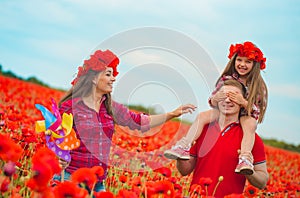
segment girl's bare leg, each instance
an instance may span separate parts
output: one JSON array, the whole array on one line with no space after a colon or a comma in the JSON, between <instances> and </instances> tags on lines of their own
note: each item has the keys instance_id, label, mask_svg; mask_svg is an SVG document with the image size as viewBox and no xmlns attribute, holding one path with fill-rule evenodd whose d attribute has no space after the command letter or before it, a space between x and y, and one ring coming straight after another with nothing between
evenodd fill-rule
<instances>
[{"instance_id":1,"label":"girl's bare leg","mask_svg":"<svg viewBox=\"0 0 300 198\"><path fill-rule=\"evenodd\" d=\"M239 157L240 158L239 163L237 166L236 171L238 173L249 175L253 174L253 159L249 157L251 153L255 140L255 133L257 126L257 122L253 117L247 116L242 116L240 119L241 124L243 131L243 136L241 144L241 151Z\"/></svg>"}]
</instances>

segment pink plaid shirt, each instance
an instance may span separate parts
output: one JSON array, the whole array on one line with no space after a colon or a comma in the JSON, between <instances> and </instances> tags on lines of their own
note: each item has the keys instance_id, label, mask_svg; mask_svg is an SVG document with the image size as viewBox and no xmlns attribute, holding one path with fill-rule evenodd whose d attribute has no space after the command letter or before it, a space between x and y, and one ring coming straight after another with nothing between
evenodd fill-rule
<instances>
[{"instance_id":1,"label":"pink plaid shirt","mask_svg":"<svg viewBox=\"0 0 300 198\"><path fill-rule=\"evenodd\" d=\"M96 111L86 106L80 98L66 101L61 105L60 110L61 113L65 112L73 114L74 122L74 126L73 127L77 135L81 142L80 147L70 151L72 159L66 170L67 172L72 173L79 168L85 167L102 166L105 173L103 177L99 178L99 182L105 179L107 174L107 165L110 153L110 149L114 128L114 119L117 125L127 126L131 129L138 129L144 131L150 130L149 118L146 114L132 112L125 106L116 102L112 102L114 118L108 114L104 104L105 96L103 96L99 112Z\"/></svg>"}]
</instances>

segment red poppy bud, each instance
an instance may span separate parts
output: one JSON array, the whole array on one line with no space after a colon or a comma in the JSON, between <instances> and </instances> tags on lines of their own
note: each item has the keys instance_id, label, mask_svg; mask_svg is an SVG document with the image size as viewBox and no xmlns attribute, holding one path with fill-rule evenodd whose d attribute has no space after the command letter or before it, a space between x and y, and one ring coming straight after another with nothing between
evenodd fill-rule
<instances>
[{"instance_id":1,"label":"red poppy bud","mask_svg":"<svg viewBox=\"0 0 300 198\"><path fill-rule=\"evenodd\" d=\"M13 175L16 171L15 164L15 163L10 161L6 163L3 168L4 174L9 177Z\"/></svg>"}]
</instances>

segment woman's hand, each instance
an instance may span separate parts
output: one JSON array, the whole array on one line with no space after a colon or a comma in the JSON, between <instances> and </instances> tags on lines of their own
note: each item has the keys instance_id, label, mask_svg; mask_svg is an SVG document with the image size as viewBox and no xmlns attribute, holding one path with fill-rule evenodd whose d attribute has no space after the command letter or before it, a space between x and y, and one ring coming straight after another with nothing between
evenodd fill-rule
<instances>
[{"instance_id":1,"label":"woman's hand","mask_svg":"<svg viewBox=\"0 0 300 198\"><path fill-rule=\"evenodd\" d=\"M185 104L180 106L176 109L170 112L164 114L152 115L148 116L150 117L150 126L151 128L162 124L171 119L177 117L181 116L183 114L188 113L192 113L196 108L197 107L191 104Z\"/></svg>"},{"instance_id":2,"label":"woman's hand","mask_svg":"<svg viewBox=\"0 0 300 198\"><path fill-rule=\"evenodd\" d=\"M178 117L184 114L188 113L192 113L197 107L191 104L184 104L186 105L182 105L178 107L178 108L171 112L169 113L173 116L171 117Z\"/></svg>"},{"instance_id":3,"label":"woman's hand","mask_svg":"<svg viewBox=\"0 0 300 198\"><path fill-rule=\"evenodd\" d=\"M69 166L69 162L66 161L60 158L59 159L59 163L62 169L65 169Z\"/></svg>"}]
</instances>

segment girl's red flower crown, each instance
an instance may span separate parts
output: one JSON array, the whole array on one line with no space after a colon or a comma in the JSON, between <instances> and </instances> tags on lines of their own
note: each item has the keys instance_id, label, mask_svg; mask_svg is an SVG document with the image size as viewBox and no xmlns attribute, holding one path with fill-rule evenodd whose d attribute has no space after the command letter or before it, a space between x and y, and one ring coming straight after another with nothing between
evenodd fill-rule
<instances>
[{"instance_id":1,"label":"girl's red flower crown","mask_svg":"<svg viewBox=\"0 0 300 198\"><path fill-rule=\"evenodd\" d=\"M263 54L259 48L255 46L252 42L247 41L242 44L231 45L229 50L230 52L228 56L229 59L231 59L237 52L238 56L245 57L246 57L250 60L252 60L260 63L260 69L262 70L266 68L266 63L265 65L266 59L267 58L263 57Z\"/></svg>"},{"instance_id":2,"label":"girl's red flower crown","mask_svg":"<svg viewBox=\"0 0 300 198\"><path fill-rule=\"evenodd\" d=\"M97 71L104 71L107 67L111 67L113 70L113 76L117 76L118 74L117 70L117 66L119 63L119 58L109 50L104 51L98 50L94 52L94 54L90 56L90 59L84 61L84 62L83 66L79 66L78 68L78 72L76 78L71 82L73 83L70 84L75 85L80 77L88 73L89 70Z\"/></svg>"}]
</instances>

